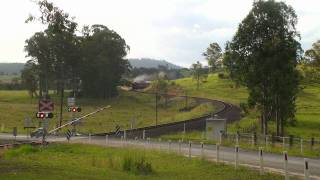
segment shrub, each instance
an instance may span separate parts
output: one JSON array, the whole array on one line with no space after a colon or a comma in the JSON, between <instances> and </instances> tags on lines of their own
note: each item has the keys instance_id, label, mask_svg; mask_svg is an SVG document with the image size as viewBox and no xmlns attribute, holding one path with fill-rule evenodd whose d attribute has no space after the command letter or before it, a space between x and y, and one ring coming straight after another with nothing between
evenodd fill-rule
<instances>
[{"instance_id":1,"label":"shrub","mask_svg":"<svg viewBox=\"0 0 320 180\"><path fill-rule=\"evenodd\" d=\"M142 174L144 175L151 174L153 171L151 163L147 162L146 161L144 157L142 156L130 154L123 158L122 165L122 170L125 171L132 172L136 174Z\"/></svg>"}]
</instances>

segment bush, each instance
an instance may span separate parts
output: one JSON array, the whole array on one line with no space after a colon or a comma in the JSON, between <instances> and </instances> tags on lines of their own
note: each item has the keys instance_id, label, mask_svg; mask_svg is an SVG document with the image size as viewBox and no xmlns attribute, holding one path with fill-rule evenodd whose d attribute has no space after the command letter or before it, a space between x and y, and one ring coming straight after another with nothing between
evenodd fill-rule
<instances>
[{"instance_id":1,"label":"bush","mask_svg":"<svg viewBox=\"0 0 320 180\"><path fill-rule=\"evenodd\" d=\"M142 174L144 175L151 174L153 171L151 163L146 162L144 157L143 156L139 156L130 154L126 156L125 156L122 162L122 170L125 171L132 172L136 174Z\"/></svg>"},{"instance_id":2,"label":"bush","mask_svg":"<svg viewBox=\"0 0 320 180\"><path fill-rule=\"evenodd\" d=\"M218 73L218 77L221 79L224 79L224 73Z\"/></svg>"}]
</instances>

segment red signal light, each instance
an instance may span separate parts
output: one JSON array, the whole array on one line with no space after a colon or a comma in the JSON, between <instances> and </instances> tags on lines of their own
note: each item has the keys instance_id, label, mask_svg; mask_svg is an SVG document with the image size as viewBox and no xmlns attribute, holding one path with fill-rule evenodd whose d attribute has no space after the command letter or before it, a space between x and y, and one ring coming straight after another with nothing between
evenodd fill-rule
<instances>
[{"instance_id":1,"label":"red signal light","mask_svg":"<svg viewBox=\"0 0 320 180\"><path fill-rule=\"evenodd\" d=\"M72 112L77 112L77 108L75 107L73 107L72 110Z\"/></svg>"},{"instance_id":2,"label":"red signal light","mask_svg":"<svg viewBox=\"0 0 320 180\"><path fill-rule=\"evenodd\" d=\"M39 114L40 118L45 118L45 114L43 113L41 113Z\"/></svg>"}]
</instances>

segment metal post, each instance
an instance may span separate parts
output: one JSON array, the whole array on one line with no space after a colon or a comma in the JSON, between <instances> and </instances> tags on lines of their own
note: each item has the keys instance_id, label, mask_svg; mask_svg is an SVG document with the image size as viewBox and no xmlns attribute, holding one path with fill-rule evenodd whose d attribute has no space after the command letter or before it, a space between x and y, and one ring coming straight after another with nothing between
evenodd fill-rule
<instances>
[{"instance_id":1,"label":"metal post","mask_svg":"<svg viewBox=\"0 0 320 180\"><path fill-rule=\"evenodd\" d=\"M285 149L285 137L283 137L283 149Z\"/></svg>"},{"instance_id":2,"label":"metal post","mask_svg":"<svg viewBox=\"0 0 320 180\"><path fill-rule=\"evenodd\" d=\"M191 146L192 142L190 140L189 143L189 151L188 156L189 154L189 159L191 159Z\"/></svg>"},{"instance_id":3,"label":"metal post","mask_svg":"<svg viewBox=\"0 0 320 180\"><path fill-rule=\"evenodd\" d=\"M219 152L220 150L220 145L218 142L216 145L216 157L218 164L219 162L220 156L219 158L220 154Z\"/></svg>"},{"instance_id":4,"label":"metal post","mask_svg":"<svg viewBox=\"0 0 320 180\"><path fill-rule=\"evenodd\" d=\"M219 140L220 141L219 144L222 144L222 134L223 133L219 132L219 137L220 135Z\"/></svg>"},{"instance_id":5,"label":"metal post","mask_svg":"<svg viewBox=\"0 0 320 180\"><path fill-rule=\"evenodd\" d=\"M91 142L91 133L89 133L89 138L88 139L90 144Z\"/></svg>"},{"instance_id":6,"label":"metal post","mask_svg":"<svg viewBox=\"0 0 320 180\"><path fill-rule=\"evenodd\" d=\"M124 134L123 137L124 135L124 139L125 141L127 137L126 130L124 130Z\"/></svg>"},{"instance_id":7,"label":"metal post","mask_svg":"<svg viewBox=\"0 0 320 180\"><path fill-rule=\"evenodd\" d=\"M171 140L168 140L168 151L171 152Z\"/></svg>"},{"instance_id":8,"label":"metal post","mask_svg":"<svg viewBox=\"0 0 320 180\"><path fill-rule=\"evenodd\" d=\"M108 138L108 135L106 135L106 145L108 145L108 140L109 142Z\"/></svg>"},{"instance_id":9,"label":"metal post","mask_svg":"<svg viewBox=\"0 0 320 180\"><path fill-rule=\"evenodd\" d=\"M238 160L239 158L239 145L236 145L235 148L235 169L237 169L239 164Z\"/></svg>"},{"instance_id":10,"label":"metal post","mask_svg":"<svg viewBox=\"0 0 320 180\"><path fill-rule=\"evenodd\" d=\"M236 137L236 145L239 145L239 134L237 132Z\"/></svg>"},{"instance_id":11,"label":"metal post","mask_svg":"<svg viewBox=\"0 0 320 180\"><path fill-rule=\"evenodd\" d=\"M265 138L265 142L266 148L267 150L269 146L269 141L268 143L269 139L268 134Z\"/></svg>"},{"instance_id":12,"label":"metal post","mask_svg":"<svg viewBox=\"0 0 320 180\"><path fill-rule=\"evenodd\" d=\"M306 158L304 158L304 170L305 180L309 180L310 179L309 168L308 159Z\"/></svg>"},{"instance_id":13,"label":"metal post","mask_svg":"<svg viewBox=\"0 0 320 180\"><path fill-rule=\"evenodd\" d=\"M184 123L183 126L183 134L186 134L186 123Z\"/></svg>"},{"instance_id":14,"label":"metal post","mask_svg":"<svg viewBox=\"0 0 320 180\"><path fill-rule=\"evenodd\" d=\"M204 144L205 143L201 142L201 158L204 158Z\"/></svg>"},{"instance_id":15,"label":"metal post","mask_svg":"<svg viewBox=\"0 0 320 180\"><path fill-rule=\"evenodd\" d=\"M158 92L156 92L155 100L155 104L156 118L156 122L155 124L157 127L158 123Z\"/></svg>"},{"instance_id":16,"label":"metal post","mask_svg":"<svg viewBox=\"0 0 320 180\"><path fill-rule=\"evenodd\" d=\"M303 139L301 137L300 142L300 149L302 155L303 153Z\"/></svg>"},{"instance_id":17,"label":"metal post","mask_svg":"<svg viewBox=\"0 0 320 180\"><path fill-rule=\"evenodd\" d=\"M123 147L124 146L123 141L123 136L121 136L121 146Z\"/></svg>"},{"instance_id":18,"label":"metal post","mask_svg":"<svg viewBox=\"0 0 320 180\"><path fill-rule=\"evenodd\" d=\"M285 151L283 152L284 156L284 168L285 180L289 180L288 171L288 158L287 151Z\"/></svg>"},{"instance_id":19,"label":"metal post","mask_svg":"<svg viewBox=\"0 0 320 180\"><path fill-rule=\"evenodd\" d=\"M260 175L263 175L264 174L264 170L263 157L263 148L261 147L259 147L259 152L260 166Z\"/></svg>"}]
</instances>

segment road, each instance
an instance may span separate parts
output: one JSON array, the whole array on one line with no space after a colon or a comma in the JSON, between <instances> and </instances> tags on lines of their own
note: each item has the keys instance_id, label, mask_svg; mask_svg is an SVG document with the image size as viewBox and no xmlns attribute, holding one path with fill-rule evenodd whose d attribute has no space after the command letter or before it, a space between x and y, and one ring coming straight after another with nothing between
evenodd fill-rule
<instances>
[{"instance_id":1,"label":"road","mask_svg":"<svg viewBox=\"0 0 320 180\"><path fill-rule=\"evenodd\" d=\"M107 141L105 137L99 136L93 136L90 138L86 136L80 136L76 137L72 137L70 143L77 143L94 144L103 146L120 147L133 147L149 149L155 149L168 152L174 152L185 156L189 156L189 144L185 142L184 143L174 142L169 143L168 141L164 142L165 141L131 140L123 140L115 138L108 138ZM284 156L279 154L263 153L263 158L264 170L268 172L273 172L283 174L284 172ZM260 167L259 155L257 151L251 151L240 149L239 152L239 165L257 169L261 168ZM217 157L216 146L214 145L204 145L203 152L200 144L196 144L192 143L191 148L191 157L199 157L203 156L205 159L216 161ZM304 158L300 157L292 157L288 156L288 171L290 176L296 176L303 177L304 173ZM223 162L229 164L234 164L235 160L235 149L228 147L224 147L220 146L219 158L220 162ZM320 179L320 159L309 159L309 171L312 179ZM50 142L66 142L66 138L64 137L51 136L46 139ZM14 139L12 135L8 134L0 134L0 139L7 139L5 140ZM18 140L36 140L38 139L30 138L24 135L15 137Z\"/></svg>"}]
</instances>

